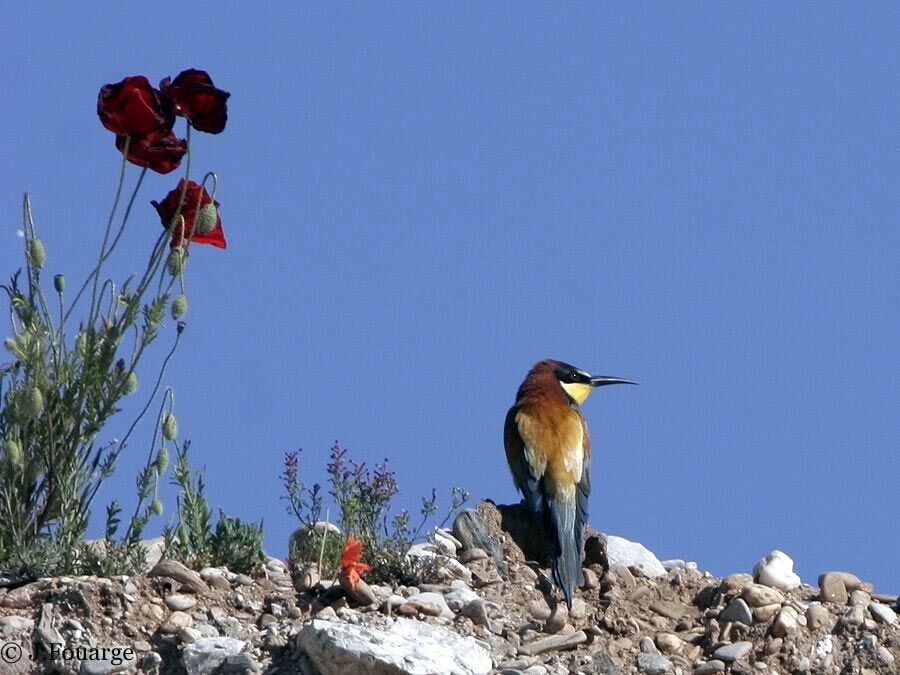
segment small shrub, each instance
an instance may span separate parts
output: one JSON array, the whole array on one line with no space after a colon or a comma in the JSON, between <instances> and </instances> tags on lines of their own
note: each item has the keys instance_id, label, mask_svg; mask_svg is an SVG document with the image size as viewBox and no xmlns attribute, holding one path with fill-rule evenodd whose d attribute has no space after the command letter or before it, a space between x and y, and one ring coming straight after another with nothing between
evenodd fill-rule
<instances>
[{"instance_id":1,"label":"small shrub","mask_svg":"<svg viewBox=\"0 0 900 675\"><path fill-rule=\"evenodd\" d=\"M404 510L391 517L391 500L400 492L394 475L385 461L369 471L365 463L354 462L337 442L331 448L326 470L329 486L329 493L337 515L338 535L322 525L323 493L318 482L309 487L300 477L299 451L286 453L282 476L288 513L297 517L301 525L290 546L290 560L296 572L302 574L314 568L324 577L334 577L340 569L341 556L349 535L362 542L362 560L372 568L365 578L376 583L388 581L409 582L422 575L426 570L414 568L406 554L413 542L421 538L428 522L437 514L437 496L433 489L430 498L422 498L421 520L414 531L410 526L411 515ZM468 501L468 493L455 487L447 513L438 527L443 526Z\"/></svg>"},{"instance_id":2,"label":"small shrub","mask_svg":"<svg viewBox=\"0 0 900 675\"><path fill-rule=\"evenodd\" d=\"M190 567L223 566L236 573L250 573L259 567L264 560L262 523L244 523L238 518L226 516L220 508L215 530L212 529L211 512L204 493L205 489L202 473L191 469L187 455L190 444L188 440L177 449L177 458L173 468L173 483L179 487L177 521L164 529L166 556L176 559Z\"/></svg>"}]
</instances>

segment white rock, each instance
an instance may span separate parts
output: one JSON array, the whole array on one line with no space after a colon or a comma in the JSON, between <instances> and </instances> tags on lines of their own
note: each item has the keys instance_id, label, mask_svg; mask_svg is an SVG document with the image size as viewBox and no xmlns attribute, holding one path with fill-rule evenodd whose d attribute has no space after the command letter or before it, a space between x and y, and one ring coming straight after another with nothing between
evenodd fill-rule
<instances>
[{"instance_id":1,"label":"white rock","mask_svg":"<svg viewBox=\"0 0 900 675\"><path fill-rule=\"evenodd\" d=\"M437 675L466 674L478 675L489 673L493 665L488 650L472 638L464 638L444 627L419 621L400 618L387 630L370 627L336 624L314 620L306 624L297 636L298 645L323 675L335 675L354 672L364 672L368 675L396 675L404 673L433 673Z\"/></svg>"},{"instance_id":2,"label":"white rock","mask_svg":"<svg viewBox=\"0 0 900 675\"><path fill-rule=\"evenodd\" d=\"M479 597L476 593L463 585L463 587L451 588L452 589L443 596L446 603L453 611L458 612L466 605Z\"/></svg>"},{"instance_id":3,"label":"white rock","mask_svg":"<svg viewBox=\"0 0 900 675\"><path fill-rule=\"evenodd\" d=\"M641 544L613 535L607 535L607 555L610 568L620 565L627 567L632 566L639 568L649 577L660 577L666 575L666 569L654 554Z\"/></svg>"},{"instance_id":4,"label":"white rock","mask_svg":"<svg viewBox=\"0 0 900 675\"><path fill-rule=\"evenodd\" d=\"M894 624L896 620L896 614L889 606L873 602L869 604L868 609L870 613L877 621L890 625Z\"/></svg>"},{"instance_id":5,"label":"white rock","mask_svg":"<svg viewBox=\"0 0 900 675\"><path fill-rule=\"evenodd\" d=\"M774 550L754 566L753 573L755 582L784 591L790 591L800 586L801 582L800 577L793 572L793 560L786 554L779 550Z\"/></svg>"},{"instance_id":6,"label":"white rock","mask_svg":"<svg viewBox=\"0 0 900 675\"><path fill-rule=\"evenodd\" d=\"M815 664L819 666L823 665L825 661L833 651L834 647L833 637L828 633L820 639L815 646L813 652L813 659Z\"/></svg>"},{"instance_id":7,"label":"white rock","mask_svg":"<svg viewBox=\"0 0 900 675\"><path fill-rule=\"evenodd\" d=\"M435 530L432 536L433 542L442 554L455 557L457 553L457 547L456 540L451 535L449 536L441 530Z\"/></svg>"},{"instance_id":8,"label":"white rock","mask_svg":"<svg viewBox=\"0 0 900 675\"><path fill-rule=\"evenodd\" d=\"M236 578L236 574L223 567L205 567L200 570L199 574L202 579L207 582L214 577L220 577L224 578L230 582Z\"/></svg>"},{"instance_id":9,"label":"white rock","mask_svg":"<svg viewBox=\"0 0 900 675\"><path fill-rule=\"evenodd\" d=\"M182 655L182 661L189 675L210 675L216 672L229 656L235 656L243 651L246 643L244 641L229 637L203 638L193 643L185 646Z\"/></svg>"}]
</instances>

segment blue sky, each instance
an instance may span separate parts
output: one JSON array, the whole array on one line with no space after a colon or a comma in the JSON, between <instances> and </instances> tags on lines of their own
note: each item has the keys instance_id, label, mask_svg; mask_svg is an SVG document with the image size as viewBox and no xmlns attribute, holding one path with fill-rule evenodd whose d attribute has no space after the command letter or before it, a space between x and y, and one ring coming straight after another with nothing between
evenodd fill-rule
<instances>
[{"instance_id":1,"label":"blue sky","mask_svg":"<svg viewBox=\"0 0 900 675\"><path fill-rule=\"evenodd\" d=\"M894 4L679 4L289 3L155 3L153 13L56 3L4 7L0 120L5 129L0 178L0 267L6 277L20 264L20 193L29 190L49 255L48 272L80 278L96 253L118 173L117 153L94 113L98 87L136 73L155 81L193 66L209 71L217 85L231 92L228 128L219 136L195 134L194 168L217 171L228 251L195 248L188 274L188 330L165 381L174 387L182 435L192 438L193 462L205 466L210 502L244 518L264 518L269 551L283 555L293 523L278 498L283 452L300 447L308 479L321 481L328 449L335 438L369 464L388 458L403 491L396 505L413 508L434 486L445 503L454 484L499 502L517 501L502 449L502 419L531 363L549 356L642 384L601 390L584 406L595 444L591 525L642 542L661 556L690 558L717 574L744 571L775 547L787 551L808 584L829 569L851 570L885 592L900 592L897 527L900 421L900 317L897 300L900 242L899 8ZM111 273L119 277L141 265L160 226L148 200L162 198L178 180L150 174ZM102 498L132 503L134 474L149 440L133 446ZM175 492L164 492L170 515Z\"/></svg>"}]
</instances>

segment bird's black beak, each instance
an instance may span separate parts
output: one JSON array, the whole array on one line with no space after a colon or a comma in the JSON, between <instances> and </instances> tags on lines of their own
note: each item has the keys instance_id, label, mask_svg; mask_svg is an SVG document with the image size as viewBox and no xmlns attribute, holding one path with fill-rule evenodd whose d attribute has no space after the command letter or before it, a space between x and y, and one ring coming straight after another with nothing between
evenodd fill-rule
<instances>
[{"instance_id":1,"label":"bird's black beak","mask_svg":"<svg viewBox=\"0 0 900 675\"><path fill-rule=\"evenodd\" d=\"M637 385L638 383L633 381L617 377L605 376L592 376L590 379L591 386L596 387L615 384L628 384Z\"/></svg>"}]
</instances>

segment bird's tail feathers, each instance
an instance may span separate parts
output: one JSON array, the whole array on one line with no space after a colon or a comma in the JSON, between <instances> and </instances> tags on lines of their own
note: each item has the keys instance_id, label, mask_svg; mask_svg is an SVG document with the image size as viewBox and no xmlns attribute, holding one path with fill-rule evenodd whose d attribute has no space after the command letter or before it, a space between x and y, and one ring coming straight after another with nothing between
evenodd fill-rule
<instances>
[{"instance_id":1,"label":"bird's tail feathers","mask_svg":"<svg viewBox=\"0 0 900 675\"><path fill-rule=\"evenodd\" d=\"M549 509L548 528L551 534L550 559L552 573L554 581L564 594L567 606L571 610L575 587L582 584L581 554L580 537L576 536L576 506L574 493L556 495L547 500Z\"/></svg>"}]
</instances>

